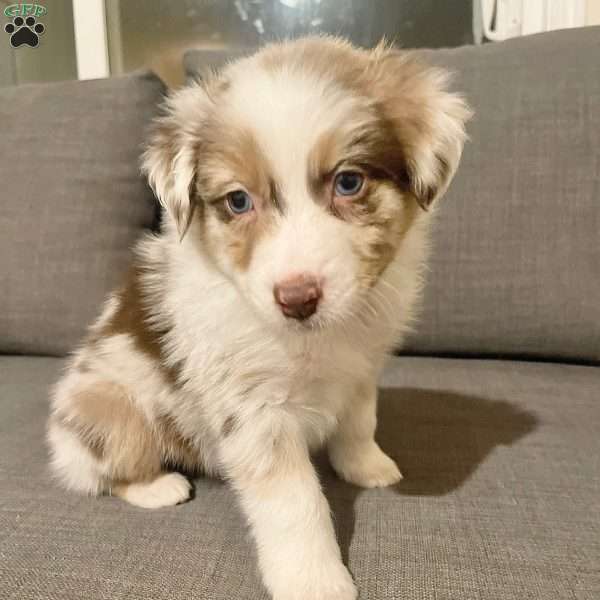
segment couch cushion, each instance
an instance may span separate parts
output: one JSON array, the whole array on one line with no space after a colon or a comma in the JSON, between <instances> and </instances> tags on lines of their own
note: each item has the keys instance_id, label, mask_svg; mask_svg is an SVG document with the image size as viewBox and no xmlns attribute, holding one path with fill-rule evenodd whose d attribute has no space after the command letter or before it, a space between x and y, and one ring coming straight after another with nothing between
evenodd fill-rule
<instances>
[{"instance_id":1,"label":"couch cushion","mask_svg":"<svg viewBox=\"0 0 600 600\"><path fill-rule=\"evenodd\" d=\"M86 326L97 313L105 294L116 284L127 264L130 247L143 228L151 226L154 215L153 197L139 172L138 161L145 126L154 113L164 91L160 80L147 73L137 73L126 77L95 81L24 85L0 89L0 119L3 129L0 138L0 205L0 254L2 262L2 284L0 288L0 352L64 354L78 342Z\"/></svg>"},{"instance_id":2,"label":"couch cushion","mask_svg":"<svg viewBox=\"0 0 600 600\"><path fill-rule=\"evenodd\" d=\"M598 513L600 454L600 368L549 364L403 357L394 359L383 376L379 416L379 442L400 464L406 479L393 489L362 490L338 481L324 461L319 461L326 493L331 503L344 556L360 588L360 600L498 599L507 600L596 600L600 595L600 519ZM50 358L0 357L0 583L5 600L56 598L63 600L181 600L190 598L268 600L258 576L252 542L232 492L218 480L198 479L195 500L177 507L147 512L111 498L90 499L65 492L50 481L43 438L47 407L47 388L58 376L62 361Z\"/></svg>"},{"instance_id":3,"label":"couch cushion","mask_svg":"<svg viewBox=\"0 0 600 600\"><path fill-rule=\"evenodd\" d=\"M466 145L460 169L440 208L422 314L416 333L407 340L405 352L423 354L474 354L530 356L589 361L600 361L600 127L600 26L535 35L494 44L423 52L428 60L456 71L455 89L463 91L476 113L468 128L471 141ZM189 75L202 72L209 63L218 66L238 57L242 54L193 50L187 53L184 63Z\"/></svg>"}]
</instances>

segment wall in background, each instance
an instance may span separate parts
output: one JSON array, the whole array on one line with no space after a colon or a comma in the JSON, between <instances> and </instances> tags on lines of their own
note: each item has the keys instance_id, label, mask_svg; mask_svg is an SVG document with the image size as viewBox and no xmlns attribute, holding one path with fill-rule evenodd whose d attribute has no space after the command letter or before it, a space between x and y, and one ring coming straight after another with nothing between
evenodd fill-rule
<instances>
[{"instance_id":1,"label":"wall in background","mask_svg":"<svg viewBox=\"0 0 600 600\"><path fill-rule=\"evenodd\" d=\"M111 73L120 73L144 66L151 66L172 84L174 78L183 77L181 57L185 49L251 49L273 39L322 32L344 35L356 43L368 47L374 45L384 36L404 47L431 47L456 46L473 42L473 0L336 0L180 0L176 2L169 0L106 0L108 37Z\"/></svg>"},{"instance_id":2,"label":"wall in background","mask_svg":"<svg viewBox=\"0 0 600 600\"><path fill-rule=\"evenodd\" d=\"M600 0L586 0L586 25L600 25Z\"/></svg>"},{"instance_id":3,"label":"wall in background","mask_svg":"<svg viewBox=\"0 0 600 600\"><path fill-rule=\"evenodd\" d=\"M326 32L344 35L361 45L372 46L384 35L405 47L428 47L456 46L480 41L483 36L480 0L269 0L38 0L48 11L41 20L46 28L37 48L22 46L12 49L9 35L2 31L10 19L3 15L4 7L14 4L14 0L0 0L0 85L38 81L52 81L77 78L79 69L80 78L106 76L106 54L110 60L110 73L118 74L142 67L154 68L171 84L182 82L181 56L186 48L217 49L249 49L271 39L317 32ZM584 0L586 25L600 25L600 0Z\"/></svg>"}]
</instances>

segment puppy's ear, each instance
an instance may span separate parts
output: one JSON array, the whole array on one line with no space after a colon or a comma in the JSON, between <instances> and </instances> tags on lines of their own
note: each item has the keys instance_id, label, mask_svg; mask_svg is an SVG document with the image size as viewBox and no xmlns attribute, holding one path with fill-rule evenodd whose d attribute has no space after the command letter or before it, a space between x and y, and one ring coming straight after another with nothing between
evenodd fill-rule
<instances>
[{"instance_id":1,"label":"puppy's ear","mask_svg":"<svg viewBox=\"0 0 600 600\"><path fill-rule=\"evenodd\" d=\"M447 91L449 75L445 70L425 66L415 53L394 50L381 44L370 53L372 76L374 80L372 89L386 121L392 130L397 144L396 149L402 156L403 173L395 173L398 180L414 197L424 211L445 192L457 168L466 137L465 123L473 114L461 96Z\"/></svg>"},{"instance_id":2,"label":"puppy's ear","mask_svg":"<svg viewBox=\"0 0 600 600\"><path fill-rule=\"evenodd\" d=\"M181 89L174 93L167 99L163 108L163 115L156 119L150 132L149 141L142 158L142 170L145 174L159 201L174 222L180 238L184 236L191 221L194 205L191 199L196 171L196 149L198 145L198 134L205 116L209 100L207 94L199 84Z\"/></svg>"}]
</instances>

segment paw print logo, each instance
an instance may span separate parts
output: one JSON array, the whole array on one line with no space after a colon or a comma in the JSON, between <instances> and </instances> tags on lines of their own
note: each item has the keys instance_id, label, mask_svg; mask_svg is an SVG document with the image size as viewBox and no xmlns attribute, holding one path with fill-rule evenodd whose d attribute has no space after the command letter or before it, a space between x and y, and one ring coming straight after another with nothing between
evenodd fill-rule
<instances>
[{"instance_id":1,"label":"paw print logo","mask_svg":"<svg viewBox=\"0 0 600 600\"><path fill-rule=\"evenodd\" d=\"M11 23L7 23L4 28L6 32L11 35L10 40L11 45L15 48L23 45L27 45L34 48L38 46L39 42L39 36L44 33L45 29L44 24L36 22L35 16L28 16L25 20L20 16L16 16Z\"/></svg>"}]
</instances>

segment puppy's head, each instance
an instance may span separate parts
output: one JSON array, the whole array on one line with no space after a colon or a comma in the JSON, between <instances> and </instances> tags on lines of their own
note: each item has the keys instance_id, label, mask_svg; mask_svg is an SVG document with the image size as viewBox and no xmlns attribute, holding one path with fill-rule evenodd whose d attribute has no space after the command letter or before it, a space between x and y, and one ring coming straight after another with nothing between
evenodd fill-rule
<instances>
[{"instance_id":1,"label":"puppy's head","mask_svg":"<svg viewBox=\"0 0 600 600\"><path fill-rule=\"evenodd\" d=\"M144 170L169 216L168 225L180 238L187 234L254 306L271 322L326 326L351 315L401 250L403 240L425 217L430 206L444 193L456 169L465 137L464 124L470 113L461 98L446 91L446 73L423 66L414 56L382 46L370 51L355 48L343 41L326 38L311 38L267 47L255 55L230 65L219 75L175 93L167 102L166 113L158 122L144 157Z\"/></svg>"}]
</instances>

